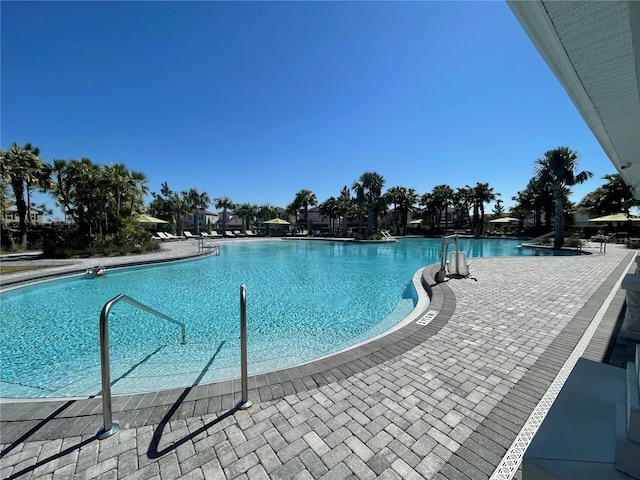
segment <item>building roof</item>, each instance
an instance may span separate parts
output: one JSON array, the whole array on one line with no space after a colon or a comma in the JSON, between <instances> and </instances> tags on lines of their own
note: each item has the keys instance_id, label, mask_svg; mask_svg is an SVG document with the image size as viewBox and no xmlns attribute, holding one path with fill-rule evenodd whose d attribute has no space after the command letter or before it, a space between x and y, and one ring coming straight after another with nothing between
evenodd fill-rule
<instances>
[{"instance_id":1,"label":"building roof","mask_svg":"<svg viewBox=\"0 0 640 480\"><path fill-rule=\"evenodd\" d=\"M618 172L627 184L634 188L634 197L640 198L640 1L566 2L542 0L524 1L508 0L509 6L531 40L564 88Z\"/></svg>"}]
</instances>

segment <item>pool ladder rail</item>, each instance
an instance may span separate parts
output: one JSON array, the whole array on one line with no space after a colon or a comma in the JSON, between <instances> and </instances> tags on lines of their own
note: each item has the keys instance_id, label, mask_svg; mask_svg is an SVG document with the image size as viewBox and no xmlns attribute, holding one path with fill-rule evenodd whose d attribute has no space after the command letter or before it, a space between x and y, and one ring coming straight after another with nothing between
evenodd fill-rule
<instances>
[{"instance_id":1,"label":"pool ladder rail","mask_svg":"<svg viewBox=\"0 0 640 480\"><path fill-rule=\"evenodd\" d=\"M220 255L219 244L212 240L199 235L198 240L198 250L203 251L207 250L211 253L215 255Z\"/></svg>"},{"instance_id":2,"label":"pool ladder rail","mask_svg":"<svg viewBox=\"0 0 640 480\"><path fill-rule=\"evenodd\" d=\"M103 409L103 428L98 434L98 438L102 440L111 436L117 432L119 428L118 424L112 422L111 392L110 369L108 324L108 319L111 308L117 303L122 301L142 310L175 324L181 328L181 343L185 345L185 324L143 304L124 294L120 294L107 302L103 307L100 316L100 336L101 366Z\"/></svg>"},{"instance_id":3,"label":"pool ladder rail","mask_svg":"<svg viewBox=\"0 0 640 480\"><path fill-rule=\"evenodd\" d=\"M103 427L97 434L97 438L101 440L109 438L119 430L119 425L113 422L112 415L110 369L108 323L109 312L116 303L122 301L181 327L182 344L185 344L185 324L155 310L123 294L119 294L104 305L100 315L100 337L103 413ZM248 409L253 405L253 401L248 395L248 375L247 342L246 295L246 285L240 284L240 314L241 366L241 399L236 406L237 409L244 410Z\"/></svg>"}]
</instances>

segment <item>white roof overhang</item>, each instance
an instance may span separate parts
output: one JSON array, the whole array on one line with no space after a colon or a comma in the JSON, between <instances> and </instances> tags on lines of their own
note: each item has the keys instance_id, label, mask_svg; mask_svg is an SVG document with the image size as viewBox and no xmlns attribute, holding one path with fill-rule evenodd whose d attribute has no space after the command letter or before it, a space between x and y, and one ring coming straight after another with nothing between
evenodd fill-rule
<instances>
[{"instance_id":1,"label":"white roof overhang","mask_svg":"<svg viewBox=\"0 0 640 480\"><path fill-rule=\"evenodd\" d=\"M507 0L509 6L531 40L564 88L611 161L626 183L634 188L634 197L640 198L640 1L521 1Z\"/></svg>"}]
</instances>

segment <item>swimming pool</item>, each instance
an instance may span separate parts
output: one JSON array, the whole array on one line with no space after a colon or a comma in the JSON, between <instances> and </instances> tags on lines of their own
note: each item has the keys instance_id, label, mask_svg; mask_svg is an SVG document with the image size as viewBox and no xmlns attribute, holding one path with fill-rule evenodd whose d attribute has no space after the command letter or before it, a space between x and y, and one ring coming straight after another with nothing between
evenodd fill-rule
<instances>
[{"instance_id":1,"label":"swimming pool","mask_svg":"<svg viewBox=\"0 0 640 480\"><path fill-rule=\"evenodd\" d=\"M121 292L186 324L186 345L181 344L179 327L122 303L113 308L109 318L112 390L114 394L162 389L239 377L239 284L247 286L247 304L249 375L295 365L335 352L388 330L411 312L417 299L411 280L416 270L438 261L439 239L403 239L397 243L377 244L309 241L238 242L221 244L221 255L172 264L112 270L104 277L90 279L80 276L57 280L5 292L1 294L2 318L0 325L0 396L29 398L94 395L100 393L99 316L102 305ZM516 240L467 240L460 240L460 249L470 257L548 254L552 253L518 249Z\"/></svg>"}]
</instances>

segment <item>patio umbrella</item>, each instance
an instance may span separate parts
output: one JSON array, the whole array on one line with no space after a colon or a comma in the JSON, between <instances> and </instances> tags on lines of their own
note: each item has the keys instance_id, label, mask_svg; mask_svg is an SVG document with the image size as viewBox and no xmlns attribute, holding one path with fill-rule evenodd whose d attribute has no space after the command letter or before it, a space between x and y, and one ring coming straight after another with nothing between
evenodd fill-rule
<instances>
[{"instance_id":1,"label":"patio umbrella","mask_svg":"<svg viewBox=\"0 0 640 480\"><path fill-rule=\"evenodd\" d=\"M267 221L262 222L265 224L274 225L290 225L290 222L287 221L279 218L275 218Z\"/></svg>"},{"instance_id":2,"label":"patio umbrella","mask_svg":"<svg viewBox=\"0 0 640 480\"><path fill-rule=\"evenodd\" d=\"M142 214L141 214L131 217L131 219L133 223L151 224L166 224L170 222L168 222L148 215Z\"/></svg>"},{"instance_id":3,"label":"patio umbrella","mask_svg":"<svg viewBox=\"0 0 640 480\"><path fill-rule=\"evenodd\" d=\"M488 223L500 224L507 223L515 222L519 222L519 219L511 217L503 217L495 219L489 221Z\"/></svg>"},{"instance_id":4,"label":"patio umbrella","mask_svg":"<svg viewBox=\"0 0 640 480\"><path fill-rule=\"evenodd\" d=\"M617 222L640 221L640 217L631 216L625 213L618 213L616 214L612 214L597 218L589 219L589 222L601 222L605 223L612 222Z\"/></svg>"}]
</instances>

